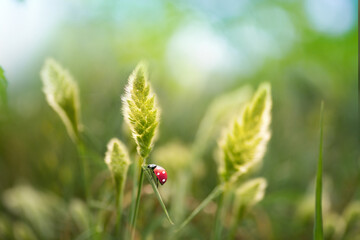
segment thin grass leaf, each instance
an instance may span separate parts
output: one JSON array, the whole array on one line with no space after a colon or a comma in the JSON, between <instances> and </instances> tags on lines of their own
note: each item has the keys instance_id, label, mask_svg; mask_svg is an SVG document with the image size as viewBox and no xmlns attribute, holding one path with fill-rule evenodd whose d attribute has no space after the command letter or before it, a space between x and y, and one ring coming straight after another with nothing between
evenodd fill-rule
<instances>
[{"instance_id":1,"label":"thin grass leaf","mask_svg":"<svg viewBox=\"0 0 360 240\"><path fill-rule=\"evenodd\" d=\"M313 239L316 240L322 240L323 238L323 230L322 209L322 181L323 149L323 126L324 104L322 101L321 105L320 116L320 136L319 153L317 171L316 179L316 183L315 208L314 231L314 234Z\"/></svg>"},{"instance_id":2,"label":"thin grass leaf","mask_svg":"<svg viewBox=\"0 0 360 240\"><path fill-rule=\"evenodd\" d=\"M162 207L165 214L170 223L170 224L174 225L173 221L172 221L165 205L160 194L156 185L156 183L154 179L151 174L152 174L150 169L145 165L142 165L142 168L145 173L146 176L151 184L152 187L160 203L161 207Z\"/></svg>"},{"instance_id":3,"label":"thin grass leaf","mask_svg":"<svg viewBox=\"0 0 360 240\"><path fill-rule=\"evenodd\" d=\"M4 71L0 65L0 97L1 105L6 105L7 103L7 95L6 91L8 83L4 75Z\"/></svg>"},{"instance_id":4,"label":"thin grass leaf","mask_svg":"<svg viewBox=\"0 0 360 240\"><path fill-rule=\"evenodd\" d=\"M224 208L224 203L225 193L223 192L220 196L218 200L217 207L217 209L215 219L214 237L215 240L219 240L221 239L222 227L222 220L223 210L225 207Z\"/></svg>"},{"instance_id":5,"label":"thin grass leaf","mask_svg":"<svg viewBox=\"0 0 360 240\"><path fill-rule=\"evenodd\" d=\"M183 221L185 216L186 200L187 191L191 182L190 175L191 177L191 172L187 170L192 166L193 167L193 161L190 161L191 157L191 153L190 148L184 145L180 141L174 140L176 141L170 141L164 145L156 148L152 154L152 158L154 163L162 166L166 166L166 170L168 174L172 176L172 180L171 187L168 189L169 191L171 201L169 211L173 220L174 221L179 223ZM170 239L174 239L171 235L166 237ZM157 177L153 174L152 174L155 178Z\"/></svg>"},{"instance_id":6,"label":"thin grass leaf","mask_svg":"<svg viewBox=\"0 0 360 240\"><path fill-rule=\"evenodd\" d=\"M193 211L184 221L176 230L176 232L178 232L184 228L197 214L213 200L221 194L224 190L225 184L221 184L221 185L216 186L210 194L201 202L197 208L193 210Z\"/></svg>"},{"instance_id":7,"label":"thin grass leaf","mask_svg":"<svg viewBox=\"0 0 360 240\"><path fill-rule=\"evenodd\" d=\"M79 142L79 133L81 129L80 116L80 109L79 92L77 84L73 79L69 72L62 67L53 59L47 59L43 67L41 72L41 76L43 84L43 92L45 93L46 97L48 103L61 118L66 128L69 135L74 142Z\"/></svg>"},{"instance_id":8,"label":"thin grass leaf","mask_svg":"<svg viewBox=\"0 0 360 240\"><path fill-rule=\"evenodd\" d=\"M140 161L135 161L133 165L132 163L132 171L133 177L132 182L133 180L132 192L131 199L132 199L130 207L129 222L129 223L133 224L133 221L135 213L135 209L136 201L134 201L132 200L136 198L136 193L138 186L138 172L139 168L138 167L138 162ZM126 228L124 236L125 236L125 239L130 239L131 235L130 230L132 229ZM132 224L131 226L133 226Z\"/></svg>"},{"instance_id":9,"label":"thin grass leaf","mask_svg":"<svg viewBox=\"0 0 360 240\"><path fill-rule=\"evenodd\" d=\"M140 167L140 172L138 186L137 190L136 201L134 211L132 214L131 219L131 225L132 229L131 234L131 239L135 239L135 235L136 223L139 207L140 202L142 185L143 185L144 170ZM142 158L141 157L140 161L143 162Z\"/></svg>"}]
</instances>

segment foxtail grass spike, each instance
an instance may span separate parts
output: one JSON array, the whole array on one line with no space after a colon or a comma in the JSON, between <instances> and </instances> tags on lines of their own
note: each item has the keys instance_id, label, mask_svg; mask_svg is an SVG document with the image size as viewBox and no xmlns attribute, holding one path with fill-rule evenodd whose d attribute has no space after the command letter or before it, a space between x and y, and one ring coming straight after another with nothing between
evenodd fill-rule
<instances>
[{"instance_id":1,"label":"foxtail grass spike","mask_svg":"<svg viewBox=\"0 0 360 240\"><path fill-rule=\"evenodd\" d=\"M107 164L112 176L113 181L115 186L115 203L117 211L116 230L116 234L118 235L120 234L119 230L121 226L122 205L123 199L124 188L127 174L128 168L130 164L129 155L127 150L125 146L119 139L114 138L110 140L107 146L107 151L105 157L105 163Z\"/></svg>"},{"instance_id":2,"label":"foxtail grass spike","mask_svg":"<svg viewBox=\"0 0 360 240\"><path fill-rule=\"evenodd\" d=\"M121 200L121 196L123 191L129 164L130 164L129 156L126 148L123 143L119 140L115 138L110 140L107 146L107 150L105 158L105 162L110 170L115 186L116 192L116 199L117 205Z\"/></svg>"},{"instance_id":3,"label":"foxtail grass spike","mask_svg":"<svg viewBox=\"0 0 360 240\"><path fill-rule=\"evenodd\" d=\"M43 92L45 93L48 104L52 107L62 120L66 128L69 135L74 142L79 142L79 133L81 129L80 116L80 109L79 92L77 84L73 79L69 72L62 67L53 59L47 59L43 67L41 72L41 76L43 84Z\"/></svg>"},{"instance_id":4,"label":"foxtail grass spike","mask_svg":"<svg viewBox=\"0 0 360 240\"><path fill-rule=\"evenodd\" d=\"M256 178L246 182L239 187L237 189L235 195L235 205L242 205L246 207L247 208L252 206L262 200L265 194L265 190L267 185L267 183L266 179L262 178Z\"/></svg>"},{"instance_id":5,"label":"foxtail grass spike","mask_svg":"<svg viewBox=\"0 0 360 240\"><path fill-rule=\"evenodd\" d=\"M122 98L123 104L123 112L126 120L131 130L134 139L137 145L137 150L140 156L144 159L146 159L152 149L156 135L157 129L159 122L159 109L156 103L156 97L152 92L148 80L146 68L143 63L138 64L138 65L130 76L126 89L126 95Z\"/></svg>"},{"instance_id":6,"label":"foxtail grass spike","mask_svg":"<svg viewBox=\"0 0 360 240\"><path fill-rule=\"evenodd\" d=\"M271 120L271 109L272 103L270 85L268 84L262 84L259 88L250 102L246 104L239 118L235 120L232 125L223 136L219 144L221 156L220 159L220 168L219 172L223 180L226 181L233 180L246 173L251 168L259 163L265 154L267 144L271 136L269 128Z\"/></svg>"}]
</instances>

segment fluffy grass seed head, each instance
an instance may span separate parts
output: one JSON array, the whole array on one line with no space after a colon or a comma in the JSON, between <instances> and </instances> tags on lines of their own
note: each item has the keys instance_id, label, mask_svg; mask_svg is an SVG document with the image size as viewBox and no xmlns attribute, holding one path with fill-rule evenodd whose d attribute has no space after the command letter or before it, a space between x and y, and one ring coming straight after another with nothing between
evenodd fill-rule
<instances>
[{"instance_id":1,"label":"fluffy grass seed head","mask_svg":"<svg viewBox=\"0 0 360 240\"><path fill-rule=\"evenodd\" d=\"M45 94L48 103L55 111L59 115L63 122L66 128L69 135L74 142L77 142L79 138L79 131L81 130L80 117L80 109L79 92L77 84L73 79L69 72L62 67L53 59L47 59L43 67L41 72L41 76L43 84L43 91Z\"/></svg>"},{"instance_id":2,"label":"fluffy grass seed head","mask_svg":"<svg viewBox=\"0 0 360 240\"><path fill-rule=\"evenodd\" d=\"M159 116L160 110L156 103L156 96L152 93L150 85L147 78L147 73L145 65L140 62L130 76L126 88L126 95L122 98L123 102L123 110L124 116L131 130L134 139L137 145L137 150L140 156L144 159L146 159L152 149L156 135L159 122Z\"/></svg>"},{"instance_id":3,"label":"fluffy grass seed head","mask_svg":"<svg viewBox=\"0 0 360 240\"><path fill-rule=\"evenodd\" d=\"M128 172L128 167L130 163L128 152L126 148L123 143L119 140L115 138L114 138L112 139L111 139L107 146L107 151L105 157L105 162L107 165L110 171L116 188L117 196L119 195L119 194L123 189L126 180L127 170Z\"/></svg>"},{"instance_id":4,"label":"fluffy grass seed head","mask_svg":"<svg viewBox=\"0 0 360 240\"><path fill-rule=\"evenodd\" d=\"M219 173L224 181L229 181L230 178L235 179L248 172L250 168L258 164L262 159L265 153L267 144L271 136L269 128L271 120L271 109L272 103L270 85L268 84L262 84L257 91L250 102L246 104L239 118L235 120L231 127L224 133L222 138L219 143L220 149L220 164Z\"/></svg>"},{"instance_id":5,"label":"fluffy grass seed head","mask_svg":"<svg viewBox=\"0 0 360 240\"><path fill-rule=\"evenodd\" d=\"M236 189L235 196L235 201L238 206L242 206L251 207L257 203L262 200L265 194L265 190L267 186L267 182L266 179L262 178L256 178L251 180L250 180L241 185Z\"/></svg>"}]
</instances>

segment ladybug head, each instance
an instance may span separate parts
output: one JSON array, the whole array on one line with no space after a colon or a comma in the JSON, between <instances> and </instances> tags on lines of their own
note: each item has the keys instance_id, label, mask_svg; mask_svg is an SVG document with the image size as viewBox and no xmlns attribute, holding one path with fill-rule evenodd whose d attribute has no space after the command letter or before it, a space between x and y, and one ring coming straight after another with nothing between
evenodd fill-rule
<instances>
[{"instance_id":1,"label":"ladybug head","mask_svg":"<svg viewBox=\"0 0 360 240\"><path fill-rule=\"evenodd\" d=\"M149 164L148 167L149 168L154 170L157 166L156 164Z\"/></svg>"}]
</instances>

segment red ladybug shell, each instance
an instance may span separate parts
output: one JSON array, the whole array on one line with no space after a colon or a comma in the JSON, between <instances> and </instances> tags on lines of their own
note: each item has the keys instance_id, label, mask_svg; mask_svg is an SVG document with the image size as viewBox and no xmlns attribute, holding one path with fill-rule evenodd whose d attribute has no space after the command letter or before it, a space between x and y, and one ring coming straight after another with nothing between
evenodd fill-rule
<instances>
[{"instance_id":1,"label":"red ladybug shell","mask_svg":"<svg viewBox=\"0 0 360 240\"><path fill-rule=\"evenodd\" d=\"M153 170L161 185L163 185L167 180L167 173L165 169L160 166L155 166L157 167L153 169Z\"/></svg>"}]
</instances>

